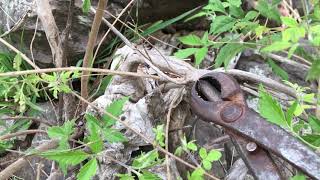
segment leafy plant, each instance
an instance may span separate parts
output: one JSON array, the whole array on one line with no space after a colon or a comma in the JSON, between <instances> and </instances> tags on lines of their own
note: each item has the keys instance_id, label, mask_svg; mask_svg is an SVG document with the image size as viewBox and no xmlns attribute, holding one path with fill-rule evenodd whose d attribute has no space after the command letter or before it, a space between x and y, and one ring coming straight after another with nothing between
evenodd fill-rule
<instances>
[{"instance_id":1,"label":"leafy plant","mask_svg":"<svg viewBox=\"0 0 320 180\"><path fill-rule=\"evenodd\" d=\"M277 101L269 94L266 91L262 86L260 86L259 93L259 109L260 115L270 122L278 125L290 131L292 134L311 147L316 149L320 147L320 140L319 142L320 136L319 132L320 124L320 120L315 117L310 115L307 123L298 116L302 113L296 113L299 106L299 102L297 101L293 102L286 112L283 109Z\"/></svg>"},{"instance_id":2,"label":"leafy plant","mask_svg":"<svg viewBox=\"0 0 320 180\"><path fill-rule=\"evenodd\" d=\"M158 150L155 149L146 153L143 153L139 156L133 159L133 164L132 162L131 168L136 170L138 171L131 171L135 173L135 174L139 179L140 180L154 179L156 180L161 179L155 174L151 173L148 169L162 163L164 161L163 160L159 158L159 155ZM121 180L130 180L134 177L129 174L117 174L118 178L119 176Z\"/></svg>"},{"instance_id":3,"label":"leafy plant","mask_svg":"<svg viewBox=\"0 0 320 180\"><path fill-rule=\"evenodd\" d=\"M84 138L82 144L87 147L91 150L90 154L86 152L82 149L70 149L69 142L70 138L74 131L75 124L74 120L65 122L62 126L53 126L48 129L48 135L51 139L55 139L59 141L59 145L57 149L48 152L40 153L40 155L48 159L58 162L60 168L66 175L68 166L74 166L88 160L81 168L77 176L77 179L89 179L96 174L98 163L96 157L96 155L102 151L104 147L104 142L108 141L109 143L126 142L127 140L124 135L117 130L111 127L117 122L113 118L105 115L100 119L90 114L86 114L85 117L86 122L86 126L88 133ZM111 103L106 109L106 111L116 117L117 117L124 112L122 110L124 105L128 100L128 96ZM145 164L139 168L145 168L144 166L149 164L143 161ZM136 166L138 167L139 158L136 162ZM152 154L155 156L158 154Z\"/></svg>"},{"instance_id":4,"label":"leafy plant","mask_svg":"<svg viewBox=\"0 0 320 180\"><path fill-rule=\"evenodd\" d=\"M157 142L160 146L164 147L165 145L164 141L165 141L164 125L162 124L163 125L159 125L155 128L153 128L153 132L155 133L155 138L156 144Z\"/></svg>"},{"instance_id":5,"label":"leafy plant","mask_svg":"<svg viewBox=\"0 0 320 180\"><path fill-rule=\"evenodd\" d=\"M207 151L205 148L201 147L199 150L198 146L194 143L194 141L187 142L186 138L184 135L183 138L181 140L181 146L177 147L177 148L175 152L176 155L181 156L183 152L184 153L191 155L191 152L196 153L198 153L199 157L200 157L201 163L200 162L201 167L199 167L192 172L191 175L188 171L188 180L199 180L204 179L203 176L205 172L205 170L211 170L212 166L212 164L214 161L218 161L221 157L222 156L221 152L218 151L213 149L208 152Z\"/></svg>"}]
</instances>

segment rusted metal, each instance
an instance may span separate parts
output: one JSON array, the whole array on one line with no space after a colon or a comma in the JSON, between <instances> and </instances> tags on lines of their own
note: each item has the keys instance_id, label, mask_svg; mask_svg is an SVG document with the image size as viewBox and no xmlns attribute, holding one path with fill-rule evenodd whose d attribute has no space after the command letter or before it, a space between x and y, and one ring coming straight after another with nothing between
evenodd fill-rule
<instances>
[{"instance_id":1,"label":"rusted metal","mask_svg":"<svg viewBox=\"0 0 320 180\"><path fill-rule=\"evenodd\" d=\"M223 107L223 109L221 111L220 115L223 121L224 120L226 122L231 122L235 121L241 117L242 113L242 109L239 105L235 104L230 104Z\"/></svg>"},{"instance_id":2,"label":"rusted metal","mask_svg":"<svg viewBox=\"0 0 320 180\"><path fill-rule=\"evenodd\" d=\"M218 124L224 127L232 138L236 147L249 168L257 179L264 179L273 174L274 179L279 179L280 175L277 171L274 164L267 151L269 151L281 157L306 174L315 179L320 179L320 157L308 147L303 144L283 129L276 125L270 123L261 117L255 112L249 109L246 103L242 92L238 83L232 77L222 73L211 73L203 76L194 85L191 92L191 105L195 113L204 120ZM257 149L252 152L247 150L247 145L251 142L258 144ZM219 91L221 99L210 96ZM208 86L216 87L217 91L212 91Z\"/></svg>"},{"instance_id":3,"label":"rusted metal","mask_svg":"<svg viewBox=\"0 0 320 180\"><path fill-rule=\"evenodd\" d=\"M248 143L250 146L256 143L252 142L251 142L247 139L233 133L231 133L231 139L235 147L247 166L247 167L251 172L255 179L262 180L279 180L283 179L283 178L278 168L268 152L264 149L257 146L254 148L250 147L251 152L250 150L249 152L247 148Z\"/></svg>"}]
</instances>

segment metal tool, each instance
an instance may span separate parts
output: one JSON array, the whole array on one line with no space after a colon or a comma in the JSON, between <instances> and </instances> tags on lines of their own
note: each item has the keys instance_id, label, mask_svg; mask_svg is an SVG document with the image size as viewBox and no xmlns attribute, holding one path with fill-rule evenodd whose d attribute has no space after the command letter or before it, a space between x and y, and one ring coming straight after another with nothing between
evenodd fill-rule
<instances>
[{"instance_id":1,"label":"metal tool","mask_svg":"<svg viewBox=\"0 0 320 180\"><path fill-rule=\"evenodd\" d=\"M205 121L212 122L222 126L231 137L236 148L249 169L252 173L255 179L282 179L281 174L269 154L271 152L287 161L295 167L314 179L320 179L320 157L313 151L279 126L272 124L267 121L254 111L248 108L244 97L240 87L234 78L224 73L218 72L206 74L202 77L193 85L191 93L191 105L195 113ZM217 96L217 91L220 96Z\"/></svg>"}]
</instances>

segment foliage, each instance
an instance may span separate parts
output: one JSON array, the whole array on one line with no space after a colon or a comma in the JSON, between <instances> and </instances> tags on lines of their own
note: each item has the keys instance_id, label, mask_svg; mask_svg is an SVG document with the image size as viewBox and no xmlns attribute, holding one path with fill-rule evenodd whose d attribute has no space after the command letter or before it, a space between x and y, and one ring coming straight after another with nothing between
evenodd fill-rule
<instances>
[{"instance_id":1,"label":"foliage","mask_svg":"<svg viewBox=\"0 0 320 180\"><path fill-rule=\"evenodd\" d=\"M126 142L127 140L124 135L117 130L112 128L112 127L116 122L112 117L105 115L100 119L90 114L86 114L85 117L86 123L86 127L88 131L88 135L86 135L82 143L91 150L90 154L81 149L70 149L69 145L69 141L74 131L74 127L75 123L74 120L65 122L62 126L53 126L48 129L48 134L51 139L59 140L59 145L57 149L50 151L45 152L39 154L48 159L56 161L59 165L62 171L66 174L68 166L73 166L83 162L88 159L91 159L83 165L80 170L77 176L77 179L89 179L96 174L98 163L96 157L96 155L102 151L104 147L104 142L114 143L121 142ZM123 113L123 108L124 104L128 101L128 97L124 97L111 103L106 109L106 112L110 113L113 117L117 117ZM150 159L148 154L141 157L135 161L135 167L143 169L147 166L151 165L155 159ZM151 158L158 158L158 154L152 154ZM143 164L139 164L140 161Z\"/></svg>"},{"instance_id":2,"label":"foliage","mask_svg":"<svg viewBox=\"0 0 320 180\"><path fill-rule=\"evenodd\" d=\"M286 129L292 133L292 134L311 147L316 149L320 147L320 132L319 134L320 126L320 120L310 114L307 122L299 117L306 108L301 104L305 102L294 101L288 109L287 112L283 110L278 101L277 101L269 94L266 91L262 86L260 86L259 93L259 109L260 115L270 122L278 125ZM308 95L303 95L303 97L308 97ZM303 88L298 87L302 90Z\"/></svg>"},{"instance_id":3,"label":"foliage","mask_svg":"<svg viewBox=\"0 0 320 180\"><path fill-rule=\"evenodd\" d=\"M188 175L188 179L191 180L197 180L204 179L203 176L205 172L205 170L211 170L212 166L212 164L214 161L218 161L221 157L222 156L221 152L218 151L213 149L208 152L207 151L206 149L202 147L200 149L194 142L194 141L187 142L186 138L184 135L183 138L181 140L181 146L178 147L175 152L176 155L181 156L183 152L184 153L190 154L193 153L197 153L200 158L201 162L200 165L202 166L194 170L191 174L189 172ZM198 150L199 148L199 152Z\"/></svg>"},{"instance_id":4,"label":"foliage","mask_svg":"<svg viewBox=\"0 0 320 180\"><path fill-rule=\"evenodd\" d=\"M165 145L164 141L165 141L164 125L159 125L155 128L153 128L153 132L155 133L155 139L156 143L157 143L162 147L166 146Z\"/></svg>"},{"instance_id":5,"label":"foliage","mask_svg":"<svg viewBox=\"0 0 320 180\"><path fill-rule=\"evenodd\" d=\"M82 10L84 13L88 13L90 11L91 5L91 0L83 0L82 9Z\"/></svg>"},{"instance_id":6,"label":"foliage","mask_svg":"<svg viewBox=\"0 0 320 180\"><path fill-rule=\"evenodd\" d=\"M155 149L146 153L143 153L139 156L133 159L133 162L130 168L138 170L136 171L131 171L135 173L135 174L139 179L140 180L154 179L156 180L161 179L155 174L151 173L148 169L162 163L163 160L159 158L159 154L157 149ZM120 177L121 180L131 180L132 178L132 176L128 174L119 174L116 176Z\"/></svg>"}]
</instances>

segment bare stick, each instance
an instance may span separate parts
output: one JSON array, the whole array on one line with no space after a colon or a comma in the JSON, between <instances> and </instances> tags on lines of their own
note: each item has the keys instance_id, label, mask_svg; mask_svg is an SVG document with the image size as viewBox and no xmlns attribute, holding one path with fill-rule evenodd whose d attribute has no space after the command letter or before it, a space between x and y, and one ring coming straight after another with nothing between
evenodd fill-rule
<instances>
[{"instance_id":1,"label":"bare stick","mask_svg":"<svg viewBox=\"0 0 320 180\"><path fill-rule=\"evenodd\" d=\"M29 47L31 56L33 63L35 63L33 51L33 43L35 39L38 27L39 17L37 17L35 26L34 35L33 36Z\"/></svg>"},{"instance_id":2,"label":"bare stick","mask_svg":"<svg viewBox=\"0 0 320 180\"><path fill-rule=\"evenodd\" d=\"M104 12L105 7L107 3L107 0L99 0L97 7L97 12L95 15L88 41L84 58L83 63L83 68L92 67L93 62L92 61L93 49L97 38L98 32L100 27ZM91 74L87 71L83 71L82 73L83 77L81 79L81 96L85 98L89 97L88 96L88 87L89 77L85 75L87 75ZM83 103L82 106L83 109L85 109L87 104Z\"/></svg>"},{"instance_id":3,"label":"bare stick","mask_svg":"<svg viewBox=\"0 0 320 180\"><path fill-rule=\"evenodd\" d=\"M300 63L297 62L289 59L288 58L277 55L276 54L268 53L267 56L281 63L283 63L297 67L304 69L306 71L310 69L310 67L311 66L307 65Z\"/></svg>"},{"instance_id":4,"label":"bare stick","mask_svg":"<svg viewBox=\"0 0 320 180\"><path fill-rule=\"evenodd\" d=\"M162 79L158 76L145 74L130 72L121 71L104 69L94 68L73 67L72 67L64 67L60 68L50 68L35 70L16 71L3 73L0 73L0 77L13 77L23 75L39 73L61 72L64 71L84 71L95 72L103 74L119 75L128 76L138 77L145 78L152 78L157 80L161 80Z\"/></svg>"},{"instance_id":5,"label":"bare stick","mask_svg":"<svg viewBox=\"0 0 320 180\"><path fill-rule=\"evenodd\" d=\"M319 105L320 101L320 77L318 80L318 86L317 99L316 112L316 116L319 120L320 118L320 103Z\"/></svg>"},{"instance_id":6,"label":"bare stick","mask_svg":"<svg viewBox=\"0 0 320 180\"><path fill-rule=\"evenodd\" d=\"M169 106L169 109L167 114L167 118L165 134L165 148L168 152L169 150L169 145L168 147L169 139L169 133L170 125L171 115L172 109L176 107L179 104L175 104L178 99L181 95L181 91L184 89L179 89L181 90L178 90L175 96L171 102ZM167 153L165 157L166 159L167 176L167 179L170 180L171 180L170 166L169 161L169 157Z\"/></svg>"},{"instance_id":7,"label":"bare stick","mask_svg":"<svg viewBox=\"0 0 320 180\"><path fill-rule=\"evenodd\" d=\"M61 46L60 47L61 40L58 27L57 26L48 0L36 0L37 8L37 13L43 27L48 41L51 49L51 52L53 56L53 60L56 67L62 67L63 55L63 50Z\"/></svg>"},{"instance_id":8,"label":"bare stick","mask_svg":"<svg viewBox=\"0 0 320 180\"><path fill-rule=\"evenodd\" d=\"M2 120L7 120L5 121L10 120L29 120L45 124L49 126L53 126L54 125L50 122L43 119L34 118L34 117L21 116L18 116L14 117L6 117L0 118L0 122Z\"/></svg>"},{"instance_id":9,"label":"bare stick","mask_svg":"<svg viewBox=\"0 0 320 180\"><path fill-rule=\"evenodd\" d=\"M112 24L113 28L115 25L118 21L121 16L122 16L135 0L131 0L126 6L120 13L117 17ZM111 29L109 28L100 41L97 47L94 55L93 60L94 61L100 48L100 47L105 39L109 33ZM96 12L92 7L91 10L92 11L95 13Z\"/></svg>"},{"instance_id":10,"label":"bare stick","mask_svg":"<svg viewBox=\"0 0 320 180\"><path fill-rule=\"evenodd\" d=\"M42 133L46 134L47 132L43 130L42 130L34 129L36 130L31 130L19 131L14 133L8 134L1 136L0 137L0 141L1 141L13 138L14 137L25 135L29 134Z\"/></svg>"},{"instance_id":11,"label":"bare stick","mask_svg":"<svg viewBox=\"0 0 320 180\"><path fill-rule=\"evenodd\" d=\"M173 82L177 84L184 84L187 82L179 80L180 81L170 77L161 71L154 63L158 61L160 59L154 58L153 58L143 51L145 49L139 49L135 47L134 46L129 40L116 29L113 25L103 18L104 23L122 40L125 44L136 52L141 55L142 60L146 63L153 69L161 76L169 81ZM166 58L162 56L162 55L158 50L159 55L158 58L162 58L166 61L167 60ZM92 7L91 11L95 12L95 11Z\"/></svg>"},{"instance_id":12,"label":"bare stick","mask_svg":"<svg viewBox=\"0 0 320 180\"><path fill-rule=\"evenodd\" d=\"M16 53L21 55L22 59L23 59L30 65L35 69L41 69L31 61L27 56L17 49L2 38L0 38L0 42L2 43L12 50Z\"/></svg>"},{"instance_id":13,"label":"bare stick","mask_svg":"<svg viewBox=\"0 0 320 180\"><path fill-rule=\"evenodd\" d=\"M18 159L18 160L11 164L3 170L0 173L0 180L6 180L10 178L14 173L20 170L21 170L21 168L27 165L28 165L28 160L33 156L25 156ZM47 150L56 148L58 145L59 140L52 140L46 143L44 143L34 149L38 152L48 151Z\"/></svg>"}]
</instances>

